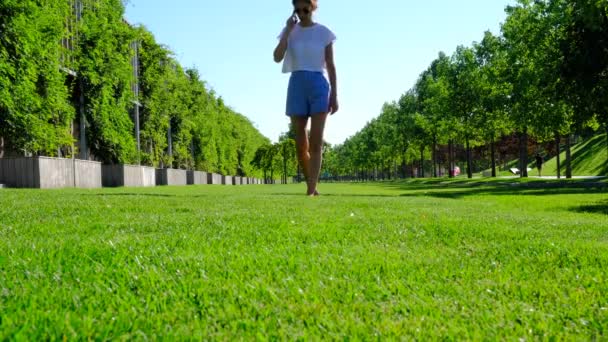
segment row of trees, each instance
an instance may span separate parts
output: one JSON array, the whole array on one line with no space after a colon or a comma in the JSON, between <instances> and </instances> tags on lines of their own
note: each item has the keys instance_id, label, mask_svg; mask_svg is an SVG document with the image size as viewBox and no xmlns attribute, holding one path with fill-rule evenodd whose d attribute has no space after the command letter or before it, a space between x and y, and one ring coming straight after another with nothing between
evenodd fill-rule
<instances>
[{"instance_id":1,"label":"row of trees","mask_svg":"<svg viewBox=\"0 0 608 342\"><path fill-rule=\"evenodd\" d=\"M263 178L266 182L270 182L276 178L275 175L281 175L281 183L287 184L290 177L297 175L300 179L301 171L297 162L296 150L295 133L291 127L289 131L281 135L279 142L272 144L269 143L262 146L258 149L252 162L256 168L262 170Z\"/></svg>"},{"instance_id":2,"label":"row of trees","mask_svg":"<svg viewBox=\"0 0 608 342\"><path fill-rule=\"evenodd\" d=\"M473 157L483 155L479 150L488 150L489 167L496 176L496 146L514 136L519 140L519 168L523 177L527 176L529 139L539 142L552 141L556 146L555 151L566 150L566 175L570 177L570 140L572 135L587 130L608 130L608 0L519 0L517 5L506 8L508 16L498 37L487 31L482 40L469 47L459 46L451 57L442 52L420 76L415 86L398 100L384 105L380 116L368 123L365 128L342 144L327 151L325 173L332 175L355 175L362 177L380 173L394 175L397 168L403 177L412 173L424 178L426 169L437 177L444 168L451 176L458 161L464 161L468 177L472 176L476 164L482 165Z\"/></svg>"},{"instance_id":3,"label":"row of trees","mask_svg":"<svg viewBox=\"0 0 608 342\"><path fill-rule=\"evenodd\" d=\"M141 163L146 165L197 169L246 176L260 176L252 162L258 147L270 143L247 118L228 107L201 78L196 69L181 67L170 50L157 42L152 34L143 27L132 27L123 20L124 6L122 0L3 0L0 4L0 137L4 137L8 148L21 154L57 156L89 155L93 158L108 163ZM85 133L86 145L77 143L80 131ZM135 115L141 129L137 135ZM79 146L86 146L87 151L79 151Z\"/></svg>"}]
</instances>

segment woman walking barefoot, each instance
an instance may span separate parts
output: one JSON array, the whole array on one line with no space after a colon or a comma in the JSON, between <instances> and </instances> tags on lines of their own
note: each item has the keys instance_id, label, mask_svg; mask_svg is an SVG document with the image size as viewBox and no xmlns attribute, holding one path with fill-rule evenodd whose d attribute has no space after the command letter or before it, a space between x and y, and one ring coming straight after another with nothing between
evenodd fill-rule
<instances>
[{"instance_id":1,"label":"woman walking barefoot","mask_svg":"<svg viewBox=\"0 0 608 342\"><path fill-rule=\"evenodd\" d=\"M286 115L290 117L296 134L296 144L298 158L306 179L308 196L319 196L317 189L322 161L323 133L328 115L336 113L339 108L337 96L337 82L333 51L333 43L336 38L332 31L325 26L313 21L313 14L317 8L317 0L292 0L294 11L287 21L286 25L279 37L280 41L274 51L274 60L278 63L283 62L283 73L291 73L288 88L286 107ZM310 119L310 138L306 131Z\"/></svg>"}]
</instances>

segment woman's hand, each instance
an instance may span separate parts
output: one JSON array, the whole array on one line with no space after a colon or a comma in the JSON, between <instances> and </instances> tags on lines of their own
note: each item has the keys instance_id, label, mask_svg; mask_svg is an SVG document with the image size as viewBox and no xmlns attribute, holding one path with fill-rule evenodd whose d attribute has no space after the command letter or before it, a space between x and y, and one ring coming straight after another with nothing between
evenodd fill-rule
<instances>
[{"instance_id":1,"label":"woman's hand","mask_svg":"<svg viewBox=\"0 0 608 342\"><path fill-rule=\"evenodd\" d=\"M294 28L297 23L298 20L296 15L294 12L288 19L286 23L286 34L289 34Z\"/></svg>"},{"instance_id":2,"label":"woman's hand","mask_svg":"<svg viewBox=\"0 0 608 342\"><path fill-rule=\"evenodd\" d=\"M286 26L279 42L273 53L274 57L274 61L277 63L281 62L284 58L287 49L288 43L288 38L297 23L297 18L294 12L286 22Z\"/></svg>"},{"instance_id":3,"label":"woman's hand","mask_svg":"<svg viewBox=\"0 0 608 342\"><path fill-rule=\"evenodd\" d=\"M332 92L331 96L330 97L330 106L329 111L332 115L339 111L339 105L337 97L337 95L336 95Z\"/></svg>"}]
</instances>

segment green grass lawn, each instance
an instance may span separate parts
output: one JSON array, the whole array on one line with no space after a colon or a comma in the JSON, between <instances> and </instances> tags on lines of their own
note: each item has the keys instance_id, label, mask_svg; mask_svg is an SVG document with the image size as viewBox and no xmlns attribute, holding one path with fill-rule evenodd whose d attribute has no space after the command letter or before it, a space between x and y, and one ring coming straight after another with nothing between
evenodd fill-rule
<instances>
[{"instance_id":1,"label":"green grass lawn","mask_svg":"<svg viewBox=\"0 0 608 342\"><path fill-rule=\"evenodd\" d=\"M375 184L325 184L321 188L324 198L301 197L302 185L229 187L213 186L173 188L39 191L31 190L0 190L0 340L121 339L302 339L389 339L413 337L423 340L442 338L484 340L543 340L554 337L560 340L602 340L608 338L608 191L582 188L575 181L560 189L527 188L526 183L490 181L480 182L426 180L422 181Z\"/></svg>"}]
</instances>

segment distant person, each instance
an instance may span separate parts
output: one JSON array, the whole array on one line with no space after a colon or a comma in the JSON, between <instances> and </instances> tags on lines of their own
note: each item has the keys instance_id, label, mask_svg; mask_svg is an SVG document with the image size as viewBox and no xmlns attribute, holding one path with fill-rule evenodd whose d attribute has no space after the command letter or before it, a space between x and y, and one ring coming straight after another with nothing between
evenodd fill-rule
<instances>
[{"instance_id":1,"label":"distant person","mask_svg":"<svg viewBox=\"0 0 608 342\"><path fill-rule=\"evenodd\" d=\"M328 114L335 114L338 110L336 70L334 64L333 43L336 37L332 31L325 26L313 21L313 13L317 10L318 0L292 0L294 11L289 17L285 27L279 36L280 40L274 52L274 60L278 63L283 61L282 73L291 73L288 88L286 104L286 115L290 117L296 134L296 145L298 158L307 182L307 196L319 196L317 188L322 161L322 151L324 127ZM309 117L311 119L310 138L307 132Z\"/></svg>"},{"instance_id":2,"label":"distant person","mask_svg":"<svg viewBox=\"0 0 608 342\"><path fill-rule=\"evenodd\" d=\"M542 177L543 158L543 157L538 153L535 155L536 167L538 170L539 177Z\"/></svg>"}]
</instances>

